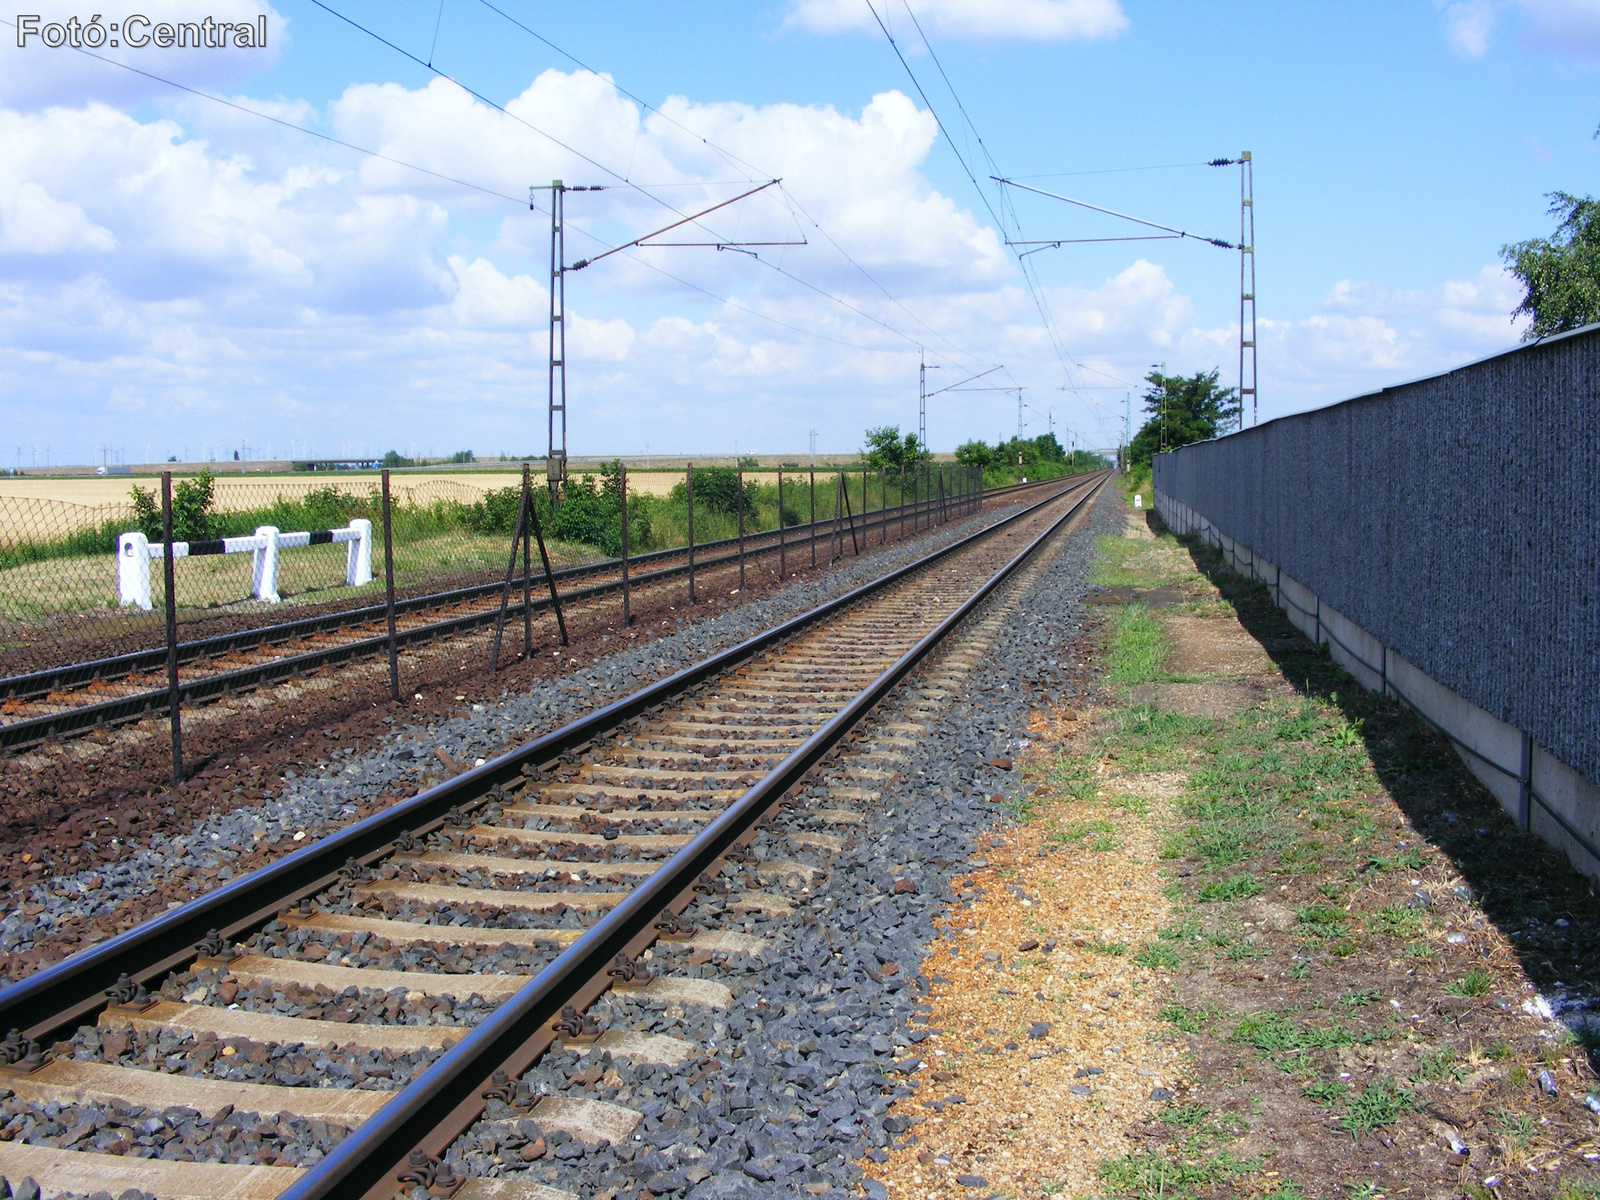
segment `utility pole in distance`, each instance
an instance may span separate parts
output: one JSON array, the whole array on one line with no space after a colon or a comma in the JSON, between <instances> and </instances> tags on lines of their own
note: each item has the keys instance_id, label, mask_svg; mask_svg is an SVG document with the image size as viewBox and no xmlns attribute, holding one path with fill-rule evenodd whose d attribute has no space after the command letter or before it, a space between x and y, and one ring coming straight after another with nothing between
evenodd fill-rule
<instances>
[{"instance_id":1,"label":"utility pole in distance","mask_svg":"<svg viewBox=\"0 0 1600 1200\"><path fill-rule=\"evenodd\" d=\"M1240 342L1240 429L1244 424L1244 398L1248 394L1250 398L1252 425L1258 422L1257 339L1256 332L1256 284L1253 207L1253 165L1251 151L1241 153L1241 289L1240 312L1241 335ZM1248 313L1248 336L1245 330ZM1248 349L1248 377L1246 374Z\"/></svg>"},{"instance_id":2,"label":"utility pole in distance","mask_svg":"<svg viewBox=\"0 0 1600 1200\"><path fill-rule=\"evenodd\" d=\"M781 182L774 179L671 224L566 266L564 254L564 193L606 190L605 185L566 185L559 179L548 185L530 185L529 190L529 208L535 211L534 192L548 188L551 193L551 238L549 356L549 445L547 461L547 479L553 502L558 500L566 480L567 450L564 281L566 273L582 269L615 253L642 245L649 239L691 222ZM753 245L805 245L803 241L747 243L722 241L706 243L665 243L674 246L714 246L719 249Z\"/></svg>"},{"instance_id":3,"label":"utility pole in distance","mask_svg":"<svg viewBox=\"0 0 1600 1200\"><path fill-rule=\"evenodd\" d=\"M564 251L564 196L567 191L603 191L603 185L568 186L558 179L548 185L551 195L551 235L549 297L548 414L547 482L553 502L559 497L566 480L567 449L564 282L566 270ZM533 193L542 187L529 187L529 207L534 208Z\"/></svg>"},{"instance_id":4,"label":"utility pole in distance","mask_svg":"<svg viewBox=\"0 0 1600 1200\"><path fill-rule=\"evenodd\" d=\"M1251 424L1257 423L1259 415L1257 365L1256 294L1253 189L1253 154L1247 150L1237 159L1217 158L1206 164L1213 167L1240 165L1241 175L1240 294L1239 381L1238 396L1240 404L1239 429L1243 430L1245 422L1245 397L1250 397Z\"/></svg>"}]
</instances>

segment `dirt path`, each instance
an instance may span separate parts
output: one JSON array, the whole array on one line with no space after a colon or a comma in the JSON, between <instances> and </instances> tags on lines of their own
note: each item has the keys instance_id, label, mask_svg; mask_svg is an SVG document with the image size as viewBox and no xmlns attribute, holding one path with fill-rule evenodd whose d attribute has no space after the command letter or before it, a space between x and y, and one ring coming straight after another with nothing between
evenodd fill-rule
<instances>
[{"instance_id":1,"label":"dirt path","mask_svg":"<svg viewBox=\"0 0 1600 1200\"><path fill-rule=\"evenodd\" d=\"M1587 1010L1600 992L1600 907L1587 884L1541 844L1519 833L1438 737L1396 704L1366 694L1287 623L1261 589L1224 572L1212 551L1177 542L1130 508L1126 536L1101 543L1104 663L1115 703L1094 714L1036 713L1017 825L1002 831L922 969L934 980L917 1091L898 1110L917 1119L905 1146L871 1171L893 1196L1269 1197L1552 1197L1600 1197L1600 1122L1589 1050L1600 1042Z\"/></svg>"}]
</instances>

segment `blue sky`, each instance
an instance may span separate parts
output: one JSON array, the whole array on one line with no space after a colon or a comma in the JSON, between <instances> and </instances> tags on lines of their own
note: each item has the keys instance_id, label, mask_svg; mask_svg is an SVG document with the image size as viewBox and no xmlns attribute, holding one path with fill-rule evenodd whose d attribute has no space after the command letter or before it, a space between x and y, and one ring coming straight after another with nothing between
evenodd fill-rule
<instances>
[{"instance_id":1,"label":"blue sky","mask_svg":"<svg viewBox=\"0 0 1600 1200\"><path fill-rule=\"evenodd\" d=\"M805 247L629 252L569 277L572 453L775 452L853 449L867 424L915 425L918 350L925 347L938 386L1002 363L992 380L1025 388L1027 429L1106 446L1119 437L1123 398L1147 369L1236 371L1238 255L1194 242L1126 242L1039 252L1033 296L985 203L999 207L973 129L1001 171L1094 203L1232 241L1238 236L1238 170L1183 165L1249 148L1255 157L1264 418L1444 368L1516 342L1518 289L1498 267L1502 243L1547 232L1546 191L1596 191L1600 0L1416 0L1328 5L1142 3L1137 0L910 0L937 65L900 0L872 0L985 190L974 189L863 0L775 0L771 3L554 5L505 0L497 6L609 78L592 77L476 0L327 3L518 115L507 118L310 2L168 0L151 17L271 18L268 50L105 51L145 70L501 194L496 198L354 153L60 49L0 47L0 404L7 419L3 463L96 459L107 444L130 459L229 452L542 451L548 219L515 202L530 182L640 183L569 198L569 260L642 233L776 174L785 184L721 213L690 239L809 240ZM975 392L929 403L934 448L1015 430L1016 398ZM1042 198L1020 197L1014 209L1025 237L1101 237L1139 229ZM579 162L528 125L553 133L600 165ZM637 107L619 88L667 111L677 127Z\"/></svg>"}]
</instances>

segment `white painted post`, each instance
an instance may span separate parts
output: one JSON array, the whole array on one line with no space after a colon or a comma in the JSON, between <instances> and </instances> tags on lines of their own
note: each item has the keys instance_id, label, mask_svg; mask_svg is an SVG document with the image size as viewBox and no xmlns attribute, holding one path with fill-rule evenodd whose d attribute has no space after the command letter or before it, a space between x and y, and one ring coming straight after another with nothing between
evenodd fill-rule
<instances>
[{"instance_id":1,"label":"white painted post","mask_svg":"<svg viewBox=\"0 0 1600 1200\"><path fill-rule=\"evenodd\" d=\"M1140 509L1143 507L1142 502L1142 493L1135 493L1135 508Z\"/></svg>"},{"instance_id":2,"label":"white painted post","mask_svg":"<svg viewBox=\"0 0 1600 1200\"><path fill-rule=\"evenodd\" d=\"M152 611L152 602L149 565L150 549L147 537L140 531L121 533L118 542L118 580L119 604L123 606L134 605L145 611Z\"/></svg>"},{"instance_id":3,"label":"white painted post","mask_svg":"<svg viewBox=\"0 0 1600 1200\"><path fill-rule=\"evenodd\" d=\"M281 602L276 587L276 577L279 549L277 539L279 531L276 527L262 526L255 529L255 536L264 539L263 546L253 551L252 593L256 598L271 603Z\"/></svg>"},{"instance_id":4,"label":"white painted post","mask_svg":"<svg viewBox=\"0 0 1600 1200\"><path fill-rule=\"evenodd\" d=\"M357 533L356 539L347 543L347 586L361 586L371 582L372 521L359 518L350 520L350 528Z\"/></svg>"}]
</instances>

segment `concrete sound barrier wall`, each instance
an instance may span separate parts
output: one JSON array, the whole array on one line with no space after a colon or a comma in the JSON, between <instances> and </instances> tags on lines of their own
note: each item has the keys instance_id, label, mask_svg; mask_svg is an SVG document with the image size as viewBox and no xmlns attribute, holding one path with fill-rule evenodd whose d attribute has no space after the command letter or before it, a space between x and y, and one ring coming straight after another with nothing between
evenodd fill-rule
<instances>
[{"instance_id":1,"label":"concrete sound barrier wall","mask_svg":"<svg viewBox=\"0 0 1600 1200\"><path fill-rule=\"evenodd\" d=\"M1468 766L1519 824L1557 847L1586 875L1600 876L1600 325L1525 345L1453 371L1156 456L1153 466L1154 508L1171 529L1217 546L1229 568L1261 582L1295 625L1369 690L1385 692L1409 705L1448 737Z\"/></svg>"}]
</instances>

